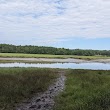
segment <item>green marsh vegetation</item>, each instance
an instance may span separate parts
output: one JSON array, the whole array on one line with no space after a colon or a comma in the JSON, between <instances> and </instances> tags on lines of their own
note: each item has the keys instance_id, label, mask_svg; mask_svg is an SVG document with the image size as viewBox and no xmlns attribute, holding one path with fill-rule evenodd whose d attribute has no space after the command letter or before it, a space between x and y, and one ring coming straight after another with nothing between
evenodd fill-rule
<instances>
[{"instance_id":1,"label":"green marsh vegetation","mask_svg":"<svg viewBox=\"0 0 110 110\"><path fill-rule=\"evenodd\" d=\"M55 110L110 110L110 71L103 71L99 70L95 71L91 70L70 70L67 75L66 86L65 91L59 95L56 99L56 103Z\"/></svg>"},{"instance_id":2,"label":"green marsh vegetation","mask_svg":"<svg viewBox=\"0 0 110 110\"><path fill-rule=\"evenodd\" d=\"M24 99L31 98L34 94L45 91L48 87L57 77L57 70L55 69L50 69L30 68L0 68L0 110L13 110L15 104L16 105L18 103L23 101Z\"/></svg>"},{"instance_id":3,"label":"green marsh vegetation","mask_svg":"<svg viewBox=\"0 0 110 110\"><path fill-rule=\"evenodd\" d=\"M65 90L55 98L56 103L54 109L55 110L110 110L110 71L100 70L77 70L67 69L65 74L67 78L65 86ZM58 76L57 75L57 71L58 73L59 69L31 68L0 68L0 110L13 110L15 105L21 102L25 99L31 98L34 94L45 91L48 87Z\"/></svg>"},{"instance_id":4,"label":"green marsh vegetation","mask_svg":"<svg viewBox=\"0 0 110 110\"><path fill-rule=\"evenodd\" d=\"M88 60L101 59L110 59L110 57L108 56L84 56L70 55L56 55L42 54L30 54L16 53L0 53L0 57L7 58L57 58L64 59L69 58L82 59Z\"/></svg>"}]
</instances>

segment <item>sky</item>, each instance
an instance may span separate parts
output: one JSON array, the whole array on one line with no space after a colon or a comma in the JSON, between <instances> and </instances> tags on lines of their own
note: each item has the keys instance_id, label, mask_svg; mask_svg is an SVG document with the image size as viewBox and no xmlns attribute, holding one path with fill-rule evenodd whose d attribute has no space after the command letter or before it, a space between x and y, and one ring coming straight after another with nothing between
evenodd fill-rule
<instances>
[{"instance_id":1,"label":"sky","mask_svg":"<svg viewBox=\"0 0 110 110\"><path fill-rule=\"evenodd\" d=\"M33 45L44 46L61 47L75 49L75 48L88 49L98 49L102 50L105 49L110 50L110 0L0 0L0 43L14 44L17 45Z\"/></svg>"}]
</instances>

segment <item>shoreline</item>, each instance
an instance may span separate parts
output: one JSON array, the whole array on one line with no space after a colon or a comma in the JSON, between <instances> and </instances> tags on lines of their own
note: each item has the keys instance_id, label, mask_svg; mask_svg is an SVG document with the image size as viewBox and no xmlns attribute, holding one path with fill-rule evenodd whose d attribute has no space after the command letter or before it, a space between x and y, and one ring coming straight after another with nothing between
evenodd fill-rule
<instances>
[{"instance_id":1,"label":"shoreline","mask_svg":"<svg viewBox=\"0 0 110 110\"><path fill-rule=\"evenodd\" d=\"M59 59L55 58L6 58L0 57L0 62L7 62L5 63L10 62L27 62L28 64L28 62L32 63L30 62L35 63L90 63L94 62L105 63L110 63L110 59L95 59L91 60L81 59L69 58L65 59L61 59L57 58Z\"/></svg>"}]
</instances>

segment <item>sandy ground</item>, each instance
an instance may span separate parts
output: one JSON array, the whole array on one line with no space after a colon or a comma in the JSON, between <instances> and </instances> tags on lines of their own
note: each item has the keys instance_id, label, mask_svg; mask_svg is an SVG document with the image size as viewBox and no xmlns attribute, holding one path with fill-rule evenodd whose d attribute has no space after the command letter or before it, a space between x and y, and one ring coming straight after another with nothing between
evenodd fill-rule
<instances>
[{"instance_id":1,"label":"sandy ground","mask_svg":"<svg viewBox=\"0 0 110 110\"><path fill-rule=\"evenodd\" d=\"M89 60L75 59L71 58L65 59L54 59L50 58L52 59L48 58L0 58L0 60L6 61L10 60L8 61L22 61L26 62L24 61L37 62L48 62L53 63L51 62L58 63L56 62L63 63L80 63L93 62L107 63L110 63L110 59L103 59Z\"/></svg>"},{"instance_id":2,"label":"sandy ground","mask_svg":"<svg viewBox=\"0 0 110 110\"><path fill-rule=\"evenodd\" d=\"M56 80L56 82L49 87L48 90L43 93L39 95L34 96L32 99L24 101L23 103L19 104L16 108L16 110L52 110L52 109L55 104L54 100L55 96L56 96L61 92L64 90L65 82L66 77L65 77L64 73L65 75L65 71L59 71L58 74L59 72L59 76Z\"/></svg>"}]
</instances>

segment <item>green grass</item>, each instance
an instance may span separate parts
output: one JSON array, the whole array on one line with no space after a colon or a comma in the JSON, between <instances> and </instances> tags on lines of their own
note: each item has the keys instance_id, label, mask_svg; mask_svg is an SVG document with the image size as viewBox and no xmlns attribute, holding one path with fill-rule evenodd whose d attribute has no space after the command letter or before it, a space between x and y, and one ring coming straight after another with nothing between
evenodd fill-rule
<instances>
[{"instance_id":1,"label":"green grass","mask_svg":"<svg viewBox=\"0 0 110 110\"><path fill-rule=\"evenodd\" d=\"M0 53L0 57L6 57L4 58L8 57L12 58L10 57L23 58L58 58L62 56L58 55L54 55L42 54L29 54L15 53Z\"/></svg>"},{"instance_id":2,"label":"green grass","mask_svg":"<svg viewBox=\"0 0 110 110\"><path fill-rule=\"evenodd\" d=\"M70 70L68 74L67 73L67 78L65 91L56 98L56 103L55 110L110 110L110 71L101 71L83 70Z\"/></svg>"},{"instance_id":3,"label":"green grass","mask_svg":"<svg viewBox=\"0 0 110 110\"><path fill-rule=\"evenodd\" d=\"M55 69L46 69L30 68L0 68L0 110L13 110L15 105L24 100L24 99L31 98L34 94L45 91L48 87L54 80L57 76L57 70Z\"/></svg>"},{"instance_id":4,"label":"green grass","mask_svg":"<svg viewBox=\"0 0 110 110\"><path fill-rule=\"evenodd\" d=\"M110 58L110 57L104 56L82 56L68 55L55 55L41 54L28 54L14 53L0 53L0 57L3 57L8 58L6 57L10 58L8 57L13 58L13 57L20 58L63 58L61 59L70 58L83 59L93 60L91 59L105 59Z\"/></svg>"}]
</instances>

